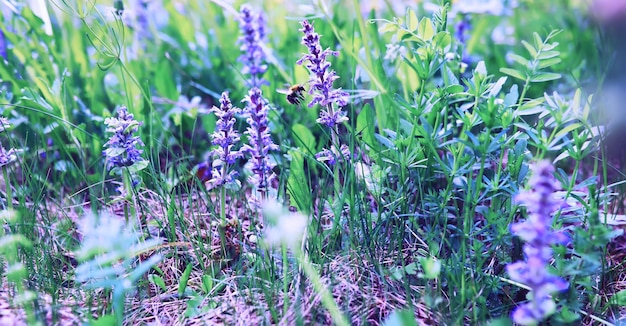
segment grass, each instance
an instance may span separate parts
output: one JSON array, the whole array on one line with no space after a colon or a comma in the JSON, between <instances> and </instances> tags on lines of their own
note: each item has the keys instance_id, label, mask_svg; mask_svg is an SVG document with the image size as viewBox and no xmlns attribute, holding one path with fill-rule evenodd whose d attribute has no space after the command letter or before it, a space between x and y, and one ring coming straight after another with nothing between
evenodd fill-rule
<instances>
[{"instance_id":1,"label":"grass","mask_svg":"<svg viewBox=\"0 0 626 326\"><path fill-rule=\"evenodd\" d=\"M549 293L555 309L539 319L546 325L617 325L624 321L623 153L618 152L620 123L610 114L609 91L615 82L610 59L619 51L603 23L578 2L503 1L504 7L463 6L467 1L414 2L398 11L394 2L372 1L372 7L357 1L286 2L277 0L251 3L253 12L264 12L267 29L262 48L265 84L259 86L268 108L267 127L275 147L261 156L273 178L266 188L258 189L249 179L258 172L249 153L223 166L214 133L224 125L209 108L220 105L220 93L227 91L233 104L246 112L251 77L241 61L239 2L176 1L126 2L117 2L55 0L36 2L47 8L47 14L12 2L0 16L1 44L6 46L5 60L0 60L0 113L10 124L0 134L0 140L9 162L2 164L0 251L0 324L187 325L227 324L486 325L511 325L514 311L538 296L535 285L516 280L506 266L531 259L525 239L512 233L511 226L527 220L536 211L515 198L531 188L536 163L546 159L553 166L560 206L547 216L548 228L562 231L570 241L550 247L547 272L568 281L567 291ZM339 78L328 87L344 89L347 106L334 102L311 105L317 81L306 66L295 63L308 49L302 43L301 20L312 21L322 48L338 52L326 58ZM111 156L128 157L128 146L106 144L113 137L138 137L141 160L110 166ZM225 132L238 131L242 138L229 150L236 151L256 134L245 134L250 122L240 113ZM294 106L277 90L298 83L306 89L304 104ZM317 122L321 112L343 110L348 119L329 128ZM124 106L136 122L116 131L110 123L119 117ZM236 172L235 180L215 187L211 171ZM330 160L318 159L323 148Z\"/></svg>"}]
</instances>

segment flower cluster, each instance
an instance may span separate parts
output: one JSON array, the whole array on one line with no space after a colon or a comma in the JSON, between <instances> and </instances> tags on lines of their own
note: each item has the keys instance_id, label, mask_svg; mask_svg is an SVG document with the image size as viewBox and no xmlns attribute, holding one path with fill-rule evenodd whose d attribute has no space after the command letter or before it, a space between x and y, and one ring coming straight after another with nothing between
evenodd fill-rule
<instances>
[{"instance_id":1,"label":"flower cluster","mask_svg":"<svg viewBox=\"0 0 626 326\"><path fill-rule=\"evenodd\" d=\"M233 164L236 160L242 156L241 152L233 149L234 145L241 139L236 130L233 128L236 120L235 115L240 112L239 108L233 106L229 97L228 92L222 92L220 100L220 107L215 106L209 110L215 113L218 119L216 124L215 131L212 135L212 144L218 147L212 152L216 158L213 162L212 177L208 182L208 188L210 189L234 182L237 175L236 171L229 171L229 166Z\"/></svg>"},{"instance_id":2,"label":"flower cluster","mask_svg":"<svg viewBox=\"0 0 626 326\"><path fill-rule=\"evenodd\" d=\"M138 129L141 123L135 120L133 114L129 113L126 107L120 107L117 112L118 118L112 117L105 119L105 125L107 125L107 132L112 132L113 134L104 146L108 148L102 152L107 161L107 168L110 170L116 168L128 167L134 164L144 160L141 156L142 150L137 148L144 145L140 138L133 135Z\"/></svg>"},{"instance_id":3,"label":"flower cluster","mask_svg":"<svg viewBox=\"0 0 626 326\"><path fill-rule=\"evenodd\" d=\"M6 150L0 143L0 167L1 167L5 166L14 161L17 159L16 153L17 152L13 149ZM0 116L0 132L2 132L6 130L10 125L9 121L5 118Z\"/></svg>"},{"instance_id":4,"label":"flower cluster","mask_svg":"<svg viewBox=\"0 0 626 326\"><path fill-rule=\"evenodd\" d=\"M530 301L518 307L512 314L512 319L517 323L524 325L533 325L547 317L555 311L555 304L550 295L556 291L565 291L568 287L568 283L564 280L548 273L547 268L552 257L552 244L567 244L568 238L562 233L551 230L552 219L551 215L554 210L559 207L560 202L553 197L559 183L553 178L553 167L549 162L543 161L535 164L533 176L529 180L533 190L520 193L515 199L525 204L530 215L526 221L511 225L511 232L526 242L523 249L527 261L520 261L508 265L507 270L512 280L523 283L530 287L531 293Z\"/></svg>"},{"instance_id":5,"label":"flower cluster","mask_svg":"<svg viewBox=\"0 0 626 326\"><path fill-rule=\"evenodd\" d=\"M304 64L314 76L309 80L310 86L309 94L313 95L313 99L308 106L312 107L316 104L320 104L323 109L317 122L326 126L332 129L336 126L348 120L341 108L347 104L347 93L339 89L333 89L333 82L339 78L334 71L330 69L331 63L325 59L330 55L338 56L338 52L327 49L323 50L320 44L320 35L315 32L313 25L304 19L301 30L304 34L302 42L308 49L309 53L304 55L296 62L301 65Z\"/></svg>"},{"instance_id":6,"label":"flower cluster","mask_svg":"<svg viewBox=\"0 0 626 326\"><path fill-rule=\"evenodd\" d=\"M244 64L242 72L245 75L249 75L248 84L249 87L259 87L267 82L261 77L267 69L267 65L263 64L265 57L261 44L265 36L265 22L262 14L255 15L248 3L241 6L240 15L240 23L241 35L239 38L240 49L242 53L238 60Z\"/></svg>"},{"instance_id":7,"label":"flower cluster","mask_svg":"<svg viewBox=\"0 0 626 326\"><path fill-rule=\"evenodd\" d=\"M273 176L271 170L275 165L269 161L269 151L279 149L277 145L273 143L268 125L268 120L267 116L269 108L266 103L259 88L253 87L244 100L247 104L245 112L249 126L245 132L248 136L249 140L249 144L243 146L242 151L250 154L252 158L252 170L253 174L249 181L256 186L258 190L262 191L267 188Z\"/></svg>"}]
</instances>

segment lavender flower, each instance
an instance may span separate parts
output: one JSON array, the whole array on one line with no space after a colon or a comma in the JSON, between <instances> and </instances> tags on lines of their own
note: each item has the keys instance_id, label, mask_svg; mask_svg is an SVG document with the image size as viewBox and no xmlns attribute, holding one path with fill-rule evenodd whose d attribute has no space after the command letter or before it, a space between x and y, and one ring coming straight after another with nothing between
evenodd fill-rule
<instances>
[{"instance_id":1,"label":"lavender flower","mask_svg":"<svg viewBox=\"0 0 626 326\"><path fill-rule=\"evenodd\" d=\"M554 312L556 308L550 294L556 291L565 291L568 287L568 283L564 280L547 272L547 268L552 257L551 244L566 244L569 239L562 233L551 230L552 219L551 214L553 210L559 207L560 202L552 196L559 185L553 176L553 168L549 162L543 161L536 164L534 168L534 173L529 182L533 190L521 193L517 196L516 200L525 204L529 212L529 218L525 221L511 225L511 232L526 242L523 249L527 261L520 261L508 265L507 270L512 280L526 284L531 290L531 296L530 301L518 307L512 314L512 319L517 323L524 325L533 325L544 319Z\"/></svg>"},{"instance_id":2,"label":"lavender flower","mask_svg":"<svg viewBox=\"0 0 626 326\"><path fill-rule=\"evenodd\" d=\"M11 163L17 159L16 151L14 149L10 149L7 151L0 143L0 167L2 167L6 166Z\"/></svg>"},{"instance_id":3,"label":"lavender flower","mask_svg":"<svg viewBox=\"0 0 626 326\"><path fill-rule=\"evenodd\" d=\"M10 123L8 119L4 117L0 116L0 132L2 132L9 128L10 127Z\"/></svg>"},{"instance_id":4,"label":"lavender flower","mask_svg":"<svg viewBox=\"0 0 626 326\"><path fill-rule=\"evenodd\" d=\"M7 53L6 51L7 47L6 38L2 30L0 30L0 57L2 57L5 61L7 58Z\"/></svg>"},{"instance_id":5,"label":"lavender flower","mask_svg":"<svg viewBox=\"0 0 626 326\"><path fill-rule=\"evenodd\" d=\"M109 141L103 145L108 148L102 152L107 161L107 168L110 170L116 168L128 167L145 160L141 156L142 150L138 149L138 146L144 146L144 144L138 136L133 136L133 133L137 131L141 123L135 120L133 114L129 114L126 107L120 107L117 112L118 118L112 117L105 119L105 123L107 126L107 132L114 132Z\"/></svg>"},{"instance_id":6,"label":"lavender flower","mask_svg":"<svg viewBox=\"0 0 626 326\"><path fill-rule=\"evenodd\" d=\"M250 76L247 82L249 87L258 87L269 83L261 77L267 69L267 65L263 64L265 57L261 44L265 36L265 20L260 12L256 17L249 4L245 4L241 6L239 21L240 20L241 35L239 38L240 49L242 53L238 60L244 64L242 73Z\"/></svg>"},{"instance_id":7,"label":"lavender flower","mask_svg":"<svg viewBox=\"0 0 626 326\"><path fill-rule=\"evenodd\" d=\"M302 39L302 43L308 48L310 54L306 54L296 62L301 65L307 62L305 65L313 75L309 81L310 85L309 94L313 95L313 99L308 106L312 107L316 104L320 104L323 108L317 122L326 126L332 129L336 126L348 120L341 108L347 104L347 93L339 89L333 89L333 82L339 78L334 70L330 69L331 63L325 60L330 55L338 56L338 52L332 51L328 48L323 50L320 44L320 35L315 32L313 25L304 19L301 30L305 35ZM335 109L334 105L338 106Z\"/></svg>"},{"instance_id":8,"label":"lavender flower","mask_svg":"<svg viewBox=\"0 0 626 326\"><path fill-rule=\"evenodd\" d=\"M243 101L247 102L246 110L247 120L249 127L245 133L249 136L249 144L243 146L241 151L249 153L252 157L252 167L253 175L249 181L256 186L261 191L266 189L273 176L271 170L275 165L269 161L269 151L280 149L277 145L273 143L268 125L268 120L267 116L269 108L266 103L259 88L253 87Z\"/></svg>"},{"instance_id":9,"label":"lavender flower","mask_svg":"<svg viewBox=\"0 0 626 326\"><path fill-rule=\"evenodd\" d=\"M350 151L347 145L343 144L340 147L341 153L337 153L337 151L334 147L333 150L324 149L320 152L315 155L316 159L321 162L328 162L329 165L332 166L343 159L350 160Z\"/></svg>"},{"instance_id":10,"label":"lavender flower","mask_svg":"<svg viewBox=\"0 0 626 326\"><path fill-rule=\"evenodd\" d=\"M234 182L237 175L236 171L228 171L229 165L232 165L243 154L239 151L233 150L234 145L241 139L235 129L234 131L235 115L241 111L238 107L233 107L227 92L223 92L220 99L220 107L213 107L210 111L215 113L218 118L215 131L211 136L213 145L219 146L213 152L217 159L213 161L212 177L208 182L208 188L210 189Z\"/></svg>"}]
</instances>

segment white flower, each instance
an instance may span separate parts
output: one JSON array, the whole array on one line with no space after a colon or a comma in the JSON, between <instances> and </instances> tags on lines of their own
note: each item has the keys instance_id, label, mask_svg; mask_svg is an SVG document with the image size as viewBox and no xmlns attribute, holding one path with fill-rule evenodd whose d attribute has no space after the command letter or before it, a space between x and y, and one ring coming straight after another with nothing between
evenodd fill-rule
<instances>
[{"instance_id":1,"label":"white flower","mask_svg":"<svg viewBox=\"0 0 626 326\"><path fill-rule=\"evenodd\" d=\"M262 211L265 220L270 224L267 228L265 234L265 242L272 247L277 247L284 244L290 247L294 247L300 245L303 236L308 222L306 217L300 213L293 213L288 211L280 204L274 200L268 200L263 205Z\"/></svg>"}]
</instances>

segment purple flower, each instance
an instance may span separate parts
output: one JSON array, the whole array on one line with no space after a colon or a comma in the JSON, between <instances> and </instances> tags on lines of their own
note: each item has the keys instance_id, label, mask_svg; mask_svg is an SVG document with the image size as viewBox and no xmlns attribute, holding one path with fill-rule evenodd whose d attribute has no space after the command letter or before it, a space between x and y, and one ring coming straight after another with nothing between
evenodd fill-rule
<instances>
[{"instance_id":1,"label":"purple flower","mask_svg":"<svg viewBox=\"0 0 626 326\"><path fill-rule=\"evenodd\" d=\"M211 135L212 139L212 144L218 147L212 152L216 159L213 162L212 178L208 182L209 189L228 184L234 182L237 175L236 171L229 171L229 166L233 164L236 160L242 156L241 152L233 149L234 146L240 139L239 135L235 129L234 131L235 115L241 111L238 107L233 107L227 92L223 92L220 99L220 107L215 106L209 110L214 113L218 118L215 129L215 132Z\"/></svg>"},{"instance_id":2,"label":"purple flower","mask_svg":"<svg viewBox=\"0 0 626 326\"><path fill-rule=\"evenodd\" d=\"M256 16L248 3L241 6L239 19L240 23L241 36L239 38L240 49L242 53L238 60L244 64L242 73L250 76L247 82L249 87L258 87L269 83L261 77L267 69L267 65L263 64L265 57L261 44L265 37L265 21L261 13Z\"/></svg>"},{"instance_id":3,"label":"purple flower","mask_svg":"<svg viewBox=\"0 0 626 326\"><path fill-rule=\"evenodd\" d=\"M565 244L569 241L565 234L551 230L552 220L552 212L559 207L560 203L554 196L559 184L554 178L552 165L546 161L540 161L534 167L534 172L529 182L533 189L519 194L516 200L525 204L530 215L526 221L511 225L511 232L526 242L523 249L527 260L509 264L506 269L512 280L526 284L531 289L531 297L530 301L518 307L512 314L512 319L517 323L524 325L535 324L546 318L555 311L556 306L550 295L554 292L567 290L568 286L566 281L554 275L549 274L547 270L552 254L551 246L555 244Z\"/></svg>"},{"instance_id":4,"label":"purple flower","mask_svg":"<svg viewBox=\"0 0 626 326\"><path fill-rule=\"evenodd\" d=\"M249 181L253 184L261 191L265 190L273 176L271 170L275 165L269 161L269 151L280 149L277 145L273 143L268 125L268 114L269 108L266 103L259 88L253 87L244 100L247 104L245 112L249 126L245 132L248 136L250 143L243 146L242 151L250 154L252 158L252 168L253 174Z\"/></svg>"},{"instance_id":5,"label":"purple flower","mask_svg":"<svg viewBox=\"0 0 626 326\"><path fill-rule=\"evenodd\" d=\"M7 151L0 143L0 167L6 166L17 159L16 152L13 148ZM0 132L4 131L10 127L10 123L9 123L8 119L4 118L5 117L0 116Z\"/></svg>"},{"instance_id":6,"label":"purple flower","mask_svg":"<svg viewBox=\"0 0 626 326\"><path fill-rule=\"evenodd\" d=\"M105 125L107 125L107 132L113 132L108 142L103 145L108 148L102 152L107 161L107 168L110 170L114 168L128 167L143 160L141 156L142 151L137 147L145 145L138 136L133 136L133 133L137 131L141 123L134 120L133 114L129 114L126 107L120 107L117 112L118 118L112 117L105 119Z\"/></svg>"},{"instance_id":7,"label":"purple flower","mask_svg":"<svg viewBox=\"0 0 626 326\"><path fill-rule=\"evenodd\" d=\"M343 144L340 146L341 154L337 153L337 151L333 146L333 150L324 149L320 152L315 155L316 159L321 162L328 162L329 166L334 166L338 162L342 160L350 160L350 151L347 145Z\"/></svg>"},{"instance_id":8,"label":"purple flower","mask_svg":"<svg viewBox=\"0 0 626 326\"><path fill-rule=\"evenodd\" d=\"M310 87L309 94L313 95L313 99L308 106L312 107L316 104L320 104L323 109L317 122L327 126L332 129L336 126L348 120L341 108L347 104L347 93L339 89L333 89L333 82L339 78L334 71L330 69L331 63L325 59L330 55L338 56L338 52L327 49L323 50L320 44L320 35L315 32L313 25L306 20L301 22L302 26L301 31L305 34L301 41L308 49L309 53L303 55L303 57L296 62L301 65L304 64L313 75L309 81Z\"/></svg>"},{"instance_id":9,"label":"purple flower","mask_svg":"<svg viewBox=\"0 0 626 326\"><path fill-rule=\"evenodd\" d=\"M0 28L0 57L2 57L5 61L7 58L7 51L6 53L7 45L7 41L5 36L2 30Z\"/></svg>"}]
</instances>

